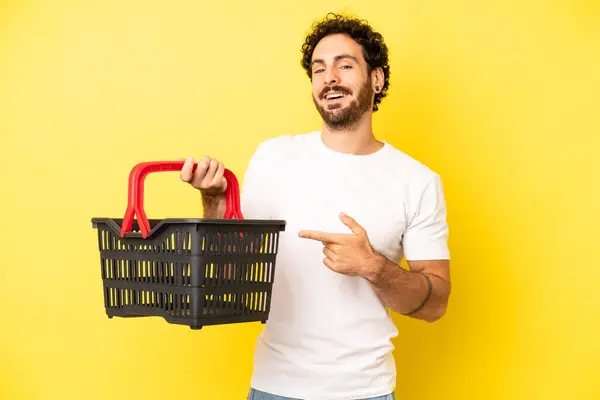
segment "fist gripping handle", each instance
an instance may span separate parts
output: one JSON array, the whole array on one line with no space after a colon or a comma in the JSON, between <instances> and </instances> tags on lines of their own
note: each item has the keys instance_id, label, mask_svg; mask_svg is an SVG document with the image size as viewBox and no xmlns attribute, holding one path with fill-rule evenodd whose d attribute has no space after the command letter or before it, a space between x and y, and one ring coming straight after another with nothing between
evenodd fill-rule
<instances>
[{"instance_id":1,"label":"fist gripping handle","mask_svg":"<svg viewBox=\"0 0 600 400\"><path fill-rule=\"evenodd\" d=\"M144 180L149 173L167 171L180 171L184 164L184 161L154 161L150 162L143 162L134 166L129 175L128 196L128 205L123 220L120 236L124 237L126 233L131 231L134 217L137 217L138 224L143 238L147 237L151 229L145 212L143 203L144 197ZM226 203L226 208L223 219L243 219L240 204L240 200L239 185L236 177L230 170L224 169L224 176L227 181L227 187L225 191ZM194 163L192 171L196 170L198 163Z\"/></svg>"}]
</instances>

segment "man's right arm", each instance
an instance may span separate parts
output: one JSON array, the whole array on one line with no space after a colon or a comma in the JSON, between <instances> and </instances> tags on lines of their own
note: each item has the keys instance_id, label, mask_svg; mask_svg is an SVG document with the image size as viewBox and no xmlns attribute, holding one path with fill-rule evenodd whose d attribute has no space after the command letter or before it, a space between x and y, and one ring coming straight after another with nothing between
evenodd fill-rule
<instances>
[{"instance_id":1,"label":"man's right arm","mask_svg":"<svg viewBox=\"0 0 600 400\"><path fill-rule=\"evenodd\" d=\"M203 156L198 162L197 169L193 170L194 161L191 157L185 160L184 164L181 171L181 180L188 183L200 191L204 210L204 217L208 219L219 219L224 217L226 206L226 202L225 191L227 187L227 182L224 176L224 164L215 159L212 159L207 156Z\"/></svg>"},{"instance_id":2,"label":"man's right arm","mask_svg":"<svg viewBox=\"0 0 600 400\"><path fill-rule=\"evenodd\" d=\"M211 219L220 219L224 217L226 209L226 198L224 194L218 195L208 195L202 194L202 201L204 213L204 218Z\"/></svg>"},{"instance_id":3,"label":"man's right arm","mask_svg":"<svg viewBox=\"0 0 600 400\"><path fill-rule=\"evenodd\" d=\"M273 217L274 204L272 204L273 196L273 164L276 164L273 156L279 148L274 149L272 145L268 145L269 141L263 141L259 145L250 160L241 186L240 201L241 210L245 218L252 219L268 219ZM227 182L223 175L225 166L217 160L205 156L198 161L198 167L193 171L194 159L190 157L186 159L181 171L181 180L188 183L201 192L202 202L204 210L204 217L208 219L218 219L223 218L226 208L225 191L227 187Z\"/></svg>"}]
</instances>

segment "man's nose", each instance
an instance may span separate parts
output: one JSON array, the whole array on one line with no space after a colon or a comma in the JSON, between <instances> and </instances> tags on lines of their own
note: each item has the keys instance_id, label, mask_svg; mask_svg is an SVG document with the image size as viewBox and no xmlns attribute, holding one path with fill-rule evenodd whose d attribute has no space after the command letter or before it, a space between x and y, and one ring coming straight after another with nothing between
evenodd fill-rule
<instances>
[{"instance_id":1,"label":"man's nose","mask_svg":"<svg viewBox=\"0 0 600 400\"><path fill-rule=\"evenodd\" d=\"M325 82L328 86L329 85L339 84L339 80L336 69L329 69L326 71Z\"/></svg>"}]
</instances>

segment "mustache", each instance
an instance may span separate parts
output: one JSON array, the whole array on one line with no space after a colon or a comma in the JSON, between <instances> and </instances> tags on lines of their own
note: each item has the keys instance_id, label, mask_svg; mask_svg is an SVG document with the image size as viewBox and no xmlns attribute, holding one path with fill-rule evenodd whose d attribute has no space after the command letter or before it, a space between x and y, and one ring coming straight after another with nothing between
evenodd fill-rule
<instances>
[{"instance_id":1,"label":"mustache","mask_svg":"<svg viewBox=\"0 0 600 400\"><path fill-rule=\"evenodd\" d=\"M321 99L323 99L326 94L333 91L333 92L337 92L349 95L353 93L348 89L344 87L340 86L328 86L321 91L319 97Z\"/></svg>"}]
</instances>

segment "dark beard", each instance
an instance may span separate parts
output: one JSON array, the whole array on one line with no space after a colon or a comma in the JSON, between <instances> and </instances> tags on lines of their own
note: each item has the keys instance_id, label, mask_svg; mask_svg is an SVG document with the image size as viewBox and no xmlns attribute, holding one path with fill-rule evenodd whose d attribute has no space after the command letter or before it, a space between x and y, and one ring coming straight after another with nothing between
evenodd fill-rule
<instances>
[{"instance_id":1,"label":"dark beard","mask_svg":"<svg viewBox=\"0 0 600 400\"><path fill-rule=\"evenodd\" d=\"M372 100L374 92L371 86L371 80L370 77L360 89L357 98L353 100L350 104L340 109L341 105L336 105L332 107L325 107L319 104L313 95L313 101L325 124L332 130L340 130L352 128L358 123L363 114L372 108ZM345 88L337 86L324 89L320 95L321 100L328 91L337 91L348 94L349 90Z\"/></svg>"}]
</instances>

